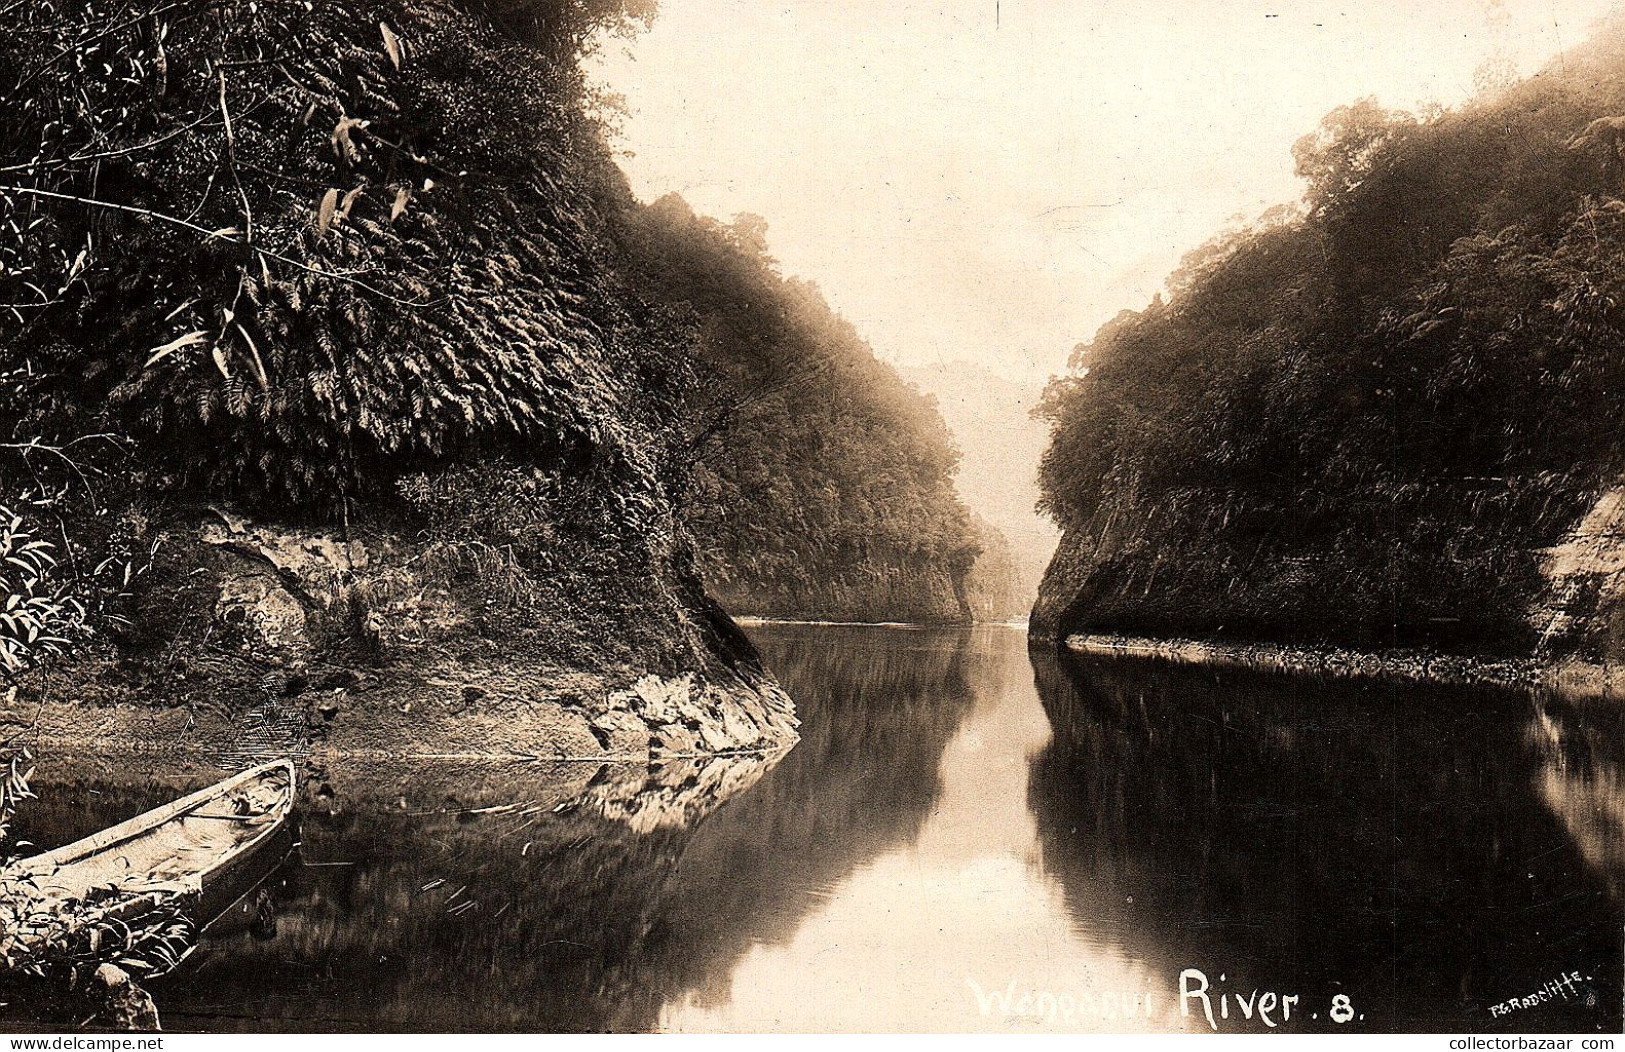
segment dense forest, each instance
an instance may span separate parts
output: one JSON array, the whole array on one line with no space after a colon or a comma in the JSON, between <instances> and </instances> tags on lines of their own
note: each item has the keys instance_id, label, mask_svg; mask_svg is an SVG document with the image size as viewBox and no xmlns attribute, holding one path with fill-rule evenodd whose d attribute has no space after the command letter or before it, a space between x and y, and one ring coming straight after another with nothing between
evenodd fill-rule
<instances>
[{"instance_id":1,"label":"dense forest","mask_svg":"<svg viewBox=\"0 0 1625 1052\"><path fill-rule=\"evenodd\" d=\"M951 487L956 454L931 403L898 380L811 287L779 276L754 219L719 225L670 200L646 208L632 197L580 63L601 42L638 31L655 15L650 0L211 0L183 6L148 0L64 4L0 0L10 29L0 46L0 515L1 666L10 677L89 645L100 656L77 671L81 695L239 709L261 694L267 661L294 694L358 664L462 660L499 638L533 670L607 672L617 690L646 673L772 684L707 588L746 614L962 620L976 536Z\"/></svg>"},{"instance_id":2,"label":"dense forest","mask_svg":"<svg viewBox=\"0 0 1625 1052\"><path fill-rule=\"evenodd\" d=\"M631 201L579 65L594 42L637 30L653 13L642 0L212 0L183 6L147 0L62 4L10 3L0 57L0 550L0 660L24 690L78 698L100 713L128 706L184 710L189 738L223 746L269 719L257 705L274 698L285 733L340 739L373 727L376 748L471 725L529 735L540 753L739 747L794 739L791 709L735 626L705 593L682 514L695 322L643 295L619 266L614 219ZM55 731L72 738L131 735L59 712Z\"/></svg>"},{"instance_id":3,"label":"dense forest","mask_svg":"<svg viewBox=\"0 0 1625 1052\"><path fill-rule=\"evenodd\" d=\"M713 753L777 753L799 737L793 706L711 591L749 613L961 621L977 536L951 485L957 455L932 404L882 364L811 286L783 279L766 253L759 221L702 221L677 202L640 206L615 161L601 97L581 72L591 50L653 18L653 0L0 0L0 437L0 865L11 857L10 820L31 792L31 752L176 748L228 768L264 758L446 755L649 762ZM40 897L0 872L0 971L58 978L80 990L86 964L111 955L137 969L173 966L187 939L177 892L158 891L138 924L83 899Z\"/></svg>"},{"instance_id":4,"label":"dense forest","mask_svg":"<svg viewBox=\"0 0 1625 1052\"><path fill-rule=\"evenodd\" d=\"M1625 269L1625 29L1616 24L1539 75L1449 112L1388 112L1369 100L1339 108L1294 148L1306 198L1194 251L1168 282L1169 296L1116 318L1073 354L1070 373L1050 385L1043 410L1054 431L1041 470L1044 505L1066 532L1034 617L1040 636L1099 631L1377 645L1426 645L1474 652L1598 654L1619 637L1617 581L1594 559L1556 567L1549 550L1567 539L1625 466Z\"/></svg>"},{"instance_id":5,"label":"dense forest","mask_svg":"<svg viewBox=\"0 0 1625 1052\"><path fill-rule=\"evenodd\" d=\"M676 195L623 212L623 245L637 284L666 309L685 312L700 330L694 346L695 384L685 406L687 460L693 468L684 517L698 540L706 581L727 608L738 614L809 619L951 621L969 619L968 576L979 549L978 534L953 489L958 456L935 405L882 363L850 324L835 314L813 284L782 277L767 250L765 222L745 215L728 224L697 215Z\"/></svg>"}]
</instances>

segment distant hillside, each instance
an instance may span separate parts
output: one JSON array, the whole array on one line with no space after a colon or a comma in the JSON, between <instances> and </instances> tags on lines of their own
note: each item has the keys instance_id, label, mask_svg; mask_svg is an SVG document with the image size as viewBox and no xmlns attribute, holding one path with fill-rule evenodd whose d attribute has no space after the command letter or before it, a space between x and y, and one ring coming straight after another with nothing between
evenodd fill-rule
<instances>
[{"instance_id":1,"label":"distant hillside","mask_svg":"<svg viewBox=\"0 0 1625 1052\"><path fill-rule=\"evenodd\" d=\"M685 448L693 486L684 498L685 519L700 545L700 567L712 593L734 613L799 619L954 622L970 619L966 580L977 551L977 535L953 488L958 454L933 404L880 361L851 325L835 314L814 285L782 277L766 249L765 222L747 215L727 224L698 215L674 195L623 212L621 236L629 277L676 321L698 329L691 351L698 380L685 404Z\"/></svg>"},{"instance_id":2,"label":"distant hillside","mask_svg":"<svg viewBox=\"0 0 1625 1052\"><path fill-rule=\"evenodd\" d=\"M1367 100L1338 109L1295 149L1306 202L1204 246L1170 280L1171 298L1122 315L1075 352L1072 371L1045 395L1054 437L1041 468L1044 502L1065 532L1034 617L1039 636L1098 631L1379 645L1416 644L1477 653L1617 657L1625 615L1616 489L1625 460L1625 33L1617 24L1537 77L1452 112L1426 117L1385 111Z\"/></svg>"},{"instance_id":3,"label":"distant hillside","mask_svg":"<svg viewBox=\"0 0 1625 1052\"><path fill-rule=\"evenodd\" d=\"M1029 553L1019 552L1005 535L980 515L971 513L977 531L979 552L967 580L967 596L972 620L979 622L1011 622L1025 620L1029 614L1042 564L1031 558Z\"/></svg>"},{"instance_id":4,"label":"distant hillside","mask_svg":"<svg viewBox=\"0 0 1625 1052\"><path fill-rule=\"evenodd\" d=\"M1003 538L1004 550L996 539L984 545L984 553L973 576L973 604L996 604L999 614L978 613L994 620L1025 619L1033 604L1041 577L1060 536L1052 523L1039 514L1038 464L1049 437L1047 425L1033 416L1042 396L1042 386L1018 383L976 362L955 361L903 369L903 376L936 399L937 405L962 454L957 487L968 508ZM987 581L990 575L1001 581L1002 595L995 601L989 594L978 599L974 592L995 587Z\"/></svg>"}]
</instances>

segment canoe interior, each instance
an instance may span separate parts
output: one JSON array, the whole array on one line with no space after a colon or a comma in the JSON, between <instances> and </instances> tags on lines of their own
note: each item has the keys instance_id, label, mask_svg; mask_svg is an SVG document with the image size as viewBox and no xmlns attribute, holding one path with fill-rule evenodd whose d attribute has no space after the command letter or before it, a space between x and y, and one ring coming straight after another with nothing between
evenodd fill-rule
<instances>
[{"instance_id":1,"label":"canoe interior","mask_svg":"<svg viewBox=\"0 0 1625 1052\"><path fill-rule=\"evenodd\" d=\"M201 893L214 876L234 867L246 853L284 836L294 789L293 767L286 761L265 765L78 842L18 863L18 871L30 876L41 897L69 900L85 898L93 889L110 889L118 897L156 890Z\"/></svg>"}]
</instances>

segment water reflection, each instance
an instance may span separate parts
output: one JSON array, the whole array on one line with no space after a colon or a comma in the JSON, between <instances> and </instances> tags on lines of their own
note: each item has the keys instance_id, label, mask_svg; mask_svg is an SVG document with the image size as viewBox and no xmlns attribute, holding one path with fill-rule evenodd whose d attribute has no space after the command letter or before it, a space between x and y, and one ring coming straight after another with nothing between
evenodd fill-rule
<instances>
[{"instance_id":1,"label":"water reflection","mask_svg":"<svg viewBox=\"0 0 1625 1052\"><path fill-rule=\"evenodd\" d=\"M1613 698L1581 703L1546 697L1537 700L1535 713L1530 719L1527 737L1540 761L1539 789L1542 802L1560 821L1597 877L1606 883L1616 904L1625 898L1625 707Z\"/></svg>"},{"instance_id":2,"label":"water reflection","mask_svg":"<svg viewBox=\"0 0 1625 1052\"><path fill-rule=\"evenodd\" d=\"M220 1030L1209 1030L1175 1000L1181 969L1206 972L1219 1029L1260 1032L1262 1000L1218 1000L1271 990L1271 1021L1288 1029L1582 1030L1619 1028L1621 888L1625 867L1625 712L1613 707L1454 689L1354 685L1030 654L1018 630L763 626L751 632L802 711L804 740L786 756L640 767L470 763L306 765L302 854L153 992L169 1027ZM50 847L172 798L215 774L136 758L44 758L42 799L23 812L20 833ZM1577 969L1600 996L1490 1017L1486 1008ZM1347 1024L1329 1020L1336 995L1352 1006Z\"/></svg>"},{"instance_id":3,"label":"water reflection","mask_svg":"<svg viewBox=\"0 0 1625 1052\"><path fill-rule=\"evenodd\" d=\"M1618 1030L1620 1023L1620 847L1617 716L1608 735L1570 720L1570 737L1531 729L1552 724L1551 704L1499 692L1344 683L1035 655L1037 687L1057 734L1034 763L1030 794L1046 868L1060 876L1080 927L1130 933L1138 951L1170 973L1191 965L1228 978L1229 989L1298 990L1322 1006L1310 1028L1329 1028L1330 997L1343 992L1369 1028L1403 1030ZM1576 970L1592 979L1571 997L1495 1018L1487 1008Z\"/></svg>"},{"instance_id":4,"label":"water reflection","mask_svg":"<svg viewBox=\"0 0 1625 1052\"><path fill-rule=\"evenodd\" d=\"M1005 1030L1012 1029L1126 1030L1180 1028L1158 977L1107 933L1082 931L1071 921L1061 886L1040 870L1035 821L1027 806L1028 760L1049 738L1049 726L1034 694L1024 635L1005 626L934 632L881 629L782 628L765 633L760 642L792 695L824 700L845 692L860 711L887 710L892 700L884 678L850 676L854 652L894 676L918 654L960 639L971 696L952 738L935 743L933 754L940 790L922 824L832 884L787 940L754 948L733 970L724 996L677 1001L661 1015L662 1028L695 1031ZM822 648L830 656L816 679L805 680L777 658L788 648ZM1023 993L1049 993L1044 1009L1020 1003ZM1146 991L1158 995L1154 1018L1143 1017ZM869 763L888 764L886 753L869 753Z\"/></svg>"},{"instance_id":5,"label":"water reflection","mask_svg":"<svg viewBox=\"0 0 1625 1052\"><path fill-rule=\"evenodd\" d=\"M901 651L850 640L783 638L773 660L794 676L828 685L803 699L804 740L772 763L739 758L645 769L574 764L354 763L306 771L302 858L281 871L251 908L272 922L233 925L208 937L185 969L151 986L167 1027L186 1029L576 1031L652 1029L665 1003L725 999L734 965L756 946L785 940L853 867L915 835L940 790L937 758L971 702L971 642L960 633L913 637ZM106 763L44 756L42 804L26 813L27 833L44 846L65 841L167 799L213 772L164 779L131 758ZM52 770L87 772L50 783Z\"/></svg>"}]
</instances>

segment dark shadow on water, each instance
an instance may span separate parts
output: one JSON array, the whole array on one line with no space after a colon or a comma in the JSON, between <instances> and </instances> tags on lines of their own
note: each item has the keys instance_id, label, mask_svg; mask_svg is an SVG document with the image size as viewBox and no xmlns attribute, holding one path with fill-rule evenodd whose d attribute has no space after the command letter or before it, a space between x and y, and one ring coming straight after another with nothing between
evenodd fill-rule
<instances>
[{"instance_id":1,"label":"dark shadow on water","mask_svg":"<svg viewBox=\"0 0 1625 1052\"><path fill-rule=\"evenodd\" d=\"M800 706L804 740L775 764L680 765L663 773L576 765L345 765L307 772L302 803L302 857L284 867L230 929L207 938L184 968L150 986L167 1028L186 1030L630 1031L655 1028L668 1002L725 997L735 964L753 945L787 939L831 884L871 858L914 837L938 794L938 758L971 704L968 639L961 633L909 634L906 659L858 634L783 626L754 633L767 659ZM64 842L179 795L176 788L109 771L52 781L49 756L42 761L42 802L25 815L28 835L45 847ZM703 790L704 806L674 805Z\"/></svg>"},{"instance_id":2,"label":"dark shadow on water","mask_svg":"<svg viewBox=\"0 0 1625 1052\"><path fill-rule=\"evenodd\" d=\"M1292 1030L1557 1031L1620 1030L1622 891L1625 887L1625 707L1491 691L1336 682L1033 653L1013 631L765 626L751 633L802 712L804 740L784 756L641 765L359 761L303 766L300 854L211 932L182 969L150 984L167 1028L207 1030L622 1031L836 1019L830 990L797 988L879 970L919 1002L865 1001L838 1017L854 1028L1042 1026L984 1013L964 982L1097 992L1144 982L1170 1008L1182 968L1201 968L1219 992L1298 994ZM20 814L18 833L50 848L183 794L221 773L132 757L40 756L40 797ZM1571 997L1491 1017L1489 1005L1531 994L1573 971L1589 977ZM1260 1032L1232 1002L1227 1031ZM1337 994L1365 1018L1330 1022ZM1147 1028L1190 1028L1175 1010Z\"/></svg>"},{"instance_id":3,"label":"dark shadow on water","mask_svg":"<svg viewBox=\"0 0 1625 1052\"><path fill-rule=\"evenodd\" d=\"M1508 692L1341 682L1034 653L1035 681L1055 737L1032 762L1029 803L1038 823L1043 866L1062 881L1076 925L1108 935L1173 976L1193 966L1244 995L1253 988L1298 993L1318 1016L1309 1029L1339 1029L1327 1019L1331 996L1342 992L1363 1017L1348 1028L1405 1031L1616 1031L1621 1028L1621 877L1625 856L1621 708L1576 706ZM1488 1008L1577 970L1585 978L1573 995L1493 1018Z\"/></svg>"}]
</instances>

